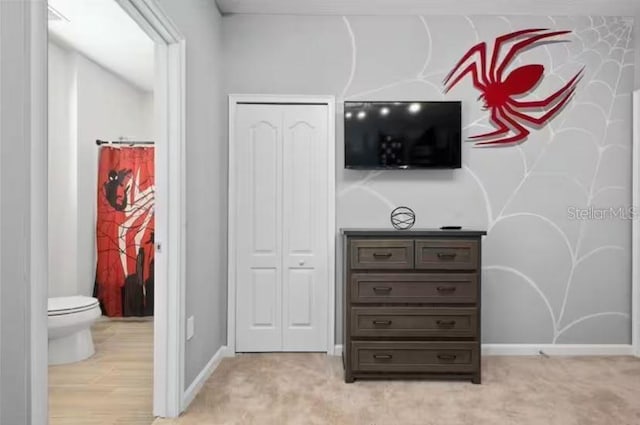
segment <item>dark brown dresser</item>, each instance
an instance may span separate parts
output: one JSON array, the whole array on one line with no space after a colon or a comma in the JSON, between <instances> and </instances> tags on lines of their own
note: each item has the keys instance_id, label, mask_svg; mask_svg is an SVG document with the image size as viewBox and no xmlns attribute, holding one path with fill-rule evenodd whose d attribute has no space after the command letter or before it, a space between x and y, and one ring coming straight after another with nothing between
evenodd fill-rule
<instances>
[{"instance_id":1,"label":"dark brown dresser","mask_svg":"<svg viewBox=\"0 0 640 425\"><path fill-rule=\"evenodd\" d=\"M346 382L367 378L404 378L469 379L478 385L481 381L481 355L480 348L481 238L487 232L472 230L419 230L397 231L357 229L342 229L344 262L343 355Z\"/></svg>"}]
</instances>

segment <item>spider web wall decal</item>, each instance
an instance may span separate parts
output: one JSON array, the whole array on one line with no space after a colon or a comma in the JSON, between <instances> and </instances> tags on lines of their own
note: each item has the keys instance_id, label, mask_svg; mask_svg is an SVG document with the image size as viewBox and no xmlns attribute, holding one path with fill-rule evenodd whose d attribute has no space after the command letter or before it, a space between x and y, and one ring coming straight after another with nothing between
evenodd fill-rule
<instances>
[{"instance_id":1,"label":"spider web wall decal","mask_svg":"<svg viewBox=\"0 0 640 425\"><path fill-rule=\"evenodd\" d=\"M635 55L632 18L587 16L395 16L297 17L242 17L225 27L230 40L237 39L226 59L229 64L227 91L333 92L340 115L343 101L439 99L450 97L462 101L462 137L495 130L489 112L483 112L470 75L445 96L442 82L469 48L485 40L490 48L495 38L527 28L548 28L572 31L518 54L504 72L529 64L543 64L546 75L525 100L543 100L565 85L584 67L577 89L558 116L530 134L526 143L507 144L507 149L477 149L472 142L463 144L463 167L460 171L403 173L375 170L368 173L342 169L338 155L336 216L338 227L389 227L389 210L408 203L417 213L416 227L433 227L452 223L490 231L483 243L483 343L544 344L630 344L631 331L629 294L631 286L630 244L631 224L629 220L569 220L567 206L586 208L631 205L631 128ZM264 25L264 32L246 33L248 25ZM338 148L343 142L343 131L337 130ZM504 46L500 60L513 43Z\"/></svg>"},{"instance_id":2,"label":"spider web wall decal","mask_svg":"<svg viewBox=\"0 0 640 425\"><path fill-rule=\"evenodd\" d=\"M536 28L520 30L497 37L491 50L491 59L489 60L486 41L476 44L461 58L444 80L446 94L464 78L471 74L474 87L481 92L479 99L484 101L484 110L490 110L490 118L496 130L472 136L469 139L492 139L476 143L476 145L504 145L524 142L530 133L528 127L542 127L562 110L572 97L583 72L579 71L562 87L542 100L522 100L521 97L531 93L542 80L545 67L541 64L531 64L518 67L505 76L505 72L514 59L522 52L546 43L558 42L556 37L571 33L571 30L551 31L547 29ZM509 45L513 43L501 60L501 49ZM532 112L541 113L535 117Z\"/></svg>"},{"instance_id":3,"label":"spider web wall decal","mask_svg":"<svg viewBox=\"0 0 640 425\"><path fill-rule=\"evenodd\" d=\"M633 19L617 17L546 18L527 25L531 18L463 18L471 31L466 37L477 45L502 21L507 27L503 34L512 34L520 28L571 28L570 43L542 43L513 59L513 68L537 62L545 65L545 81L528 94L531 100L541 101L573 79L578 72L581 89L575 93L557 118L530 135L531 144L513 143L515 150L507 149L488 157L479 150L468 151L463 169L480 193L485 209L484 224L492 236L485 241L486 263L483 267L488 311L484 327L487 342L544 342L548 343L625 342L622 330L630 326L630 315L619 292L628 287L629 271L625 266L628 261L628 222L567 222L565 208L569 201L588 208L605 200L625 206L630 200L629 182L618 178L630 173L629 163L619 161L630 151L629 106L634 61L632 43ZM362 57L357 41L361 39L348 20L343 18L351 42L352 64L342 98L359 99L374 96L391 97L403 92L405 87L425 87L420 92L433 98L445 98L439 83L449 75L450 69L439 66L450 47L432 52L443 26L454 24L454 19L427 23L427 18L418 17L424 27L428 50L423 65L416 75L407 69L408 78L385 82L355 91L350 88L364 79L352 77L357 74L356 57ZM346 227L361 223L363 211L359 206L366 203L368 210L392 208L409 196L426 199L420 206L435 222L447 212L437 212L427 206L443 195L431 190L427 183L406 178L402 194L385 181L389 179L388 171L372 171L357 179L343 178L339 183L338 197L345 203L339 216L340 224ZM525 297L513 307L533 306L535 320L523 319L500 326L493 319L505 315L504 300L514 296ZM470 111L463 111L464 132L479 133L492 127L492 122L484 115L475 113L470 90L458 96L470 102ZM596 271L608 262L623 269L601 286ZM544 254L535 250L536 244L523 244L535 233L544 233L548 245ZM508 243L514 232L524 226L532 227L518 249ZM586 154L579 159L572 155L577 147ZM514 254L504 258L505 247ZM463 54L447 61L455 64ZM546 181L552 184L540 192ZM505 165L505 158L516 160ZM564 192L576 195L567 199ZM606 294L593 289L602 287ZM476 223L468 215L466 221ZM381 225L372 220L370 226Z\"/></svg>"}]
</instances>

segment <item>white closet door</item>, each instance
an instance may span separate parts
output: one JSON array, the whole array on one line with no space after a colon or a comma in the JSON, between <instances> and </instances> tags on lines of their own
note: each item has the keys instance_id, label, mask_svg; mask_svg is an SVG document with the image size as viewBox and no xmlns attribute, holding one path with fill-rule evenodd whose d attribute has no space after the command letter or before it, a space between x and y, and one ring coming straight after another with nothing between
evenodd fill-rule
<instances>
[{"instance_id":1,"label":"white closet door","mask_svg":"<svg viewBox=\"0 0 640 425\"><path fill-rule=\"evenodd\" d=\"M284 159L283 262L283 351L326 351L327 327L327 201L328 191L327 186L328 136L327 132L328 112L326 105L291 105L284 108Z\"/></svg>"},{"instance_id":2,"label":"white closet door","mask_svg":"<svg viewBox=\"0 0 640 425\"><path fill-rule=\"evenodd\" d=\"M238 212L236 234L237 239L236 348L237 352L283 351L325 351L327 346L328 249L327 245L328 157L328 107L324 105L267 105L241 104L237 106L235 134L236 164L230 164L237 177L238 187Z\"/></svg>"},{"instance_id":3,"label":"white closet door","mask_svg":"<svg viewBox=\"0 0 640 425\"><path fill-rule=\"evenodd\" d=\"M238 210L236 234L237 239L236 348L238 352L261 351L280 351L282 347L282 317L281 313L282 293L281 277L282 263L282 111L269 105L238 105L235 136L237 164L229 164L237 174L238 192Z\"/></svg>"}]
</instances>

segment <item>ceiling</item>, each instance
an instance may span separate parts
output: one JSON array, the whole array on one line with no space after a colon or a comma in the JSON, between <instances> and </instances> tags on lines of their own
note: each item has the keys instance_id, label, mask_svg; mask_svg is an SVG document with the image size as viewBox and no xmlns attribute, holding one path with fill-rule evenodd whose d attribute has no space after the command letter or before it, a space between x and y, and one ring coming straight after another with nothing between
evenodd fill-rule
<instances>
[{"instance_id":1,"label":"ceiling","mask_svg":"<svg viewBox=\"0 0 640 425\"><path fill-rule=\"evenodd\" d=\"M52 20L52 14L50 9L49 32L52 39L76 50L145 91L153 91L154 71L154 43L114 0L49 0L49 6L62 17Z\"/></svg>"},{"instance_id":2,"label":"ceiling","mask_svg":"<svg viewBox=\"0 0 640 425\"><path fill-rule=\"evenodd\" d=\"M223 14L243 13L264 14L350 15L411 15L415 14L436 15L485 15L489 14L508 15L588 15L611 16L632 16L640 13L640 0L635 0L215 0Z\"/></svg>"}]
</instances>

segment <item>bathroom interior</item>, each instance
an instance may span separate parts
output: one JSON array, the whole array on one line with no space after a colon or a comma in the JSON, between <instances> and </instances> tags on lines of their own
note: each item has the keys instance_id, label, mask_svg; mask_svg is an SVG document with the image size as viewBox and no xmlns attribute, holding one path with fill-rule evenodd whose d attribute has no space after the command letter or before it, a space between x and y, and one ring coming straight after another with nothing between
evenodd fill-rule
<instances>
[{"instance_id":1,"label":"bathroom interior","mask_svg":"<svg viewBox=\"0 0 640 425\"><path fill-rule=\"evenodd\" d=\"M48 158L49 280L48 284L49 400L50 425L104 423L149 424L152 420L154 279L154 43L114 0L49 0L49 133Z\"/></svg>"}]
</instances>

